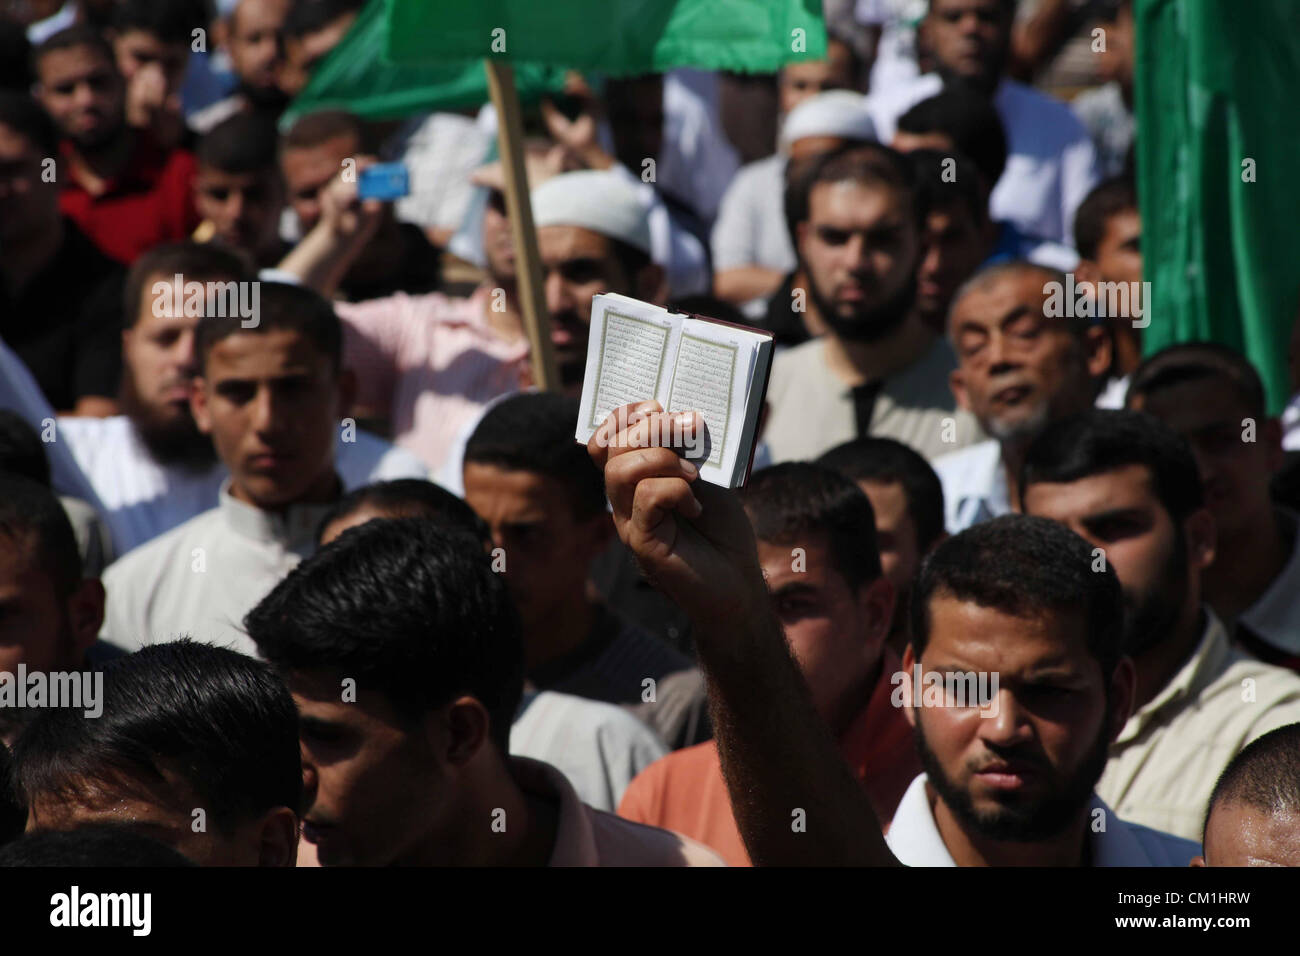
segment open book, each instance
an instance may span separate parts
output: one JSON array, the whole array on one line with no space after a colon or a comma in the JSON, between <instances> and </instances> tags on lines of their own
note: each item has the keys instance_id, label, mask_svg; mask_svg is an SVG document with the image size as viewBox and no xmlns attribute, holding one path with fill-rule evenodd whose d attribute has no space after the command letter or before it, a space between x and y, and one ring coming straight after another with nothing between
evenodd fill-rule
<instances>
[{"instance_id":1,"label":"open book","mask_svg":"<svg viewBox=\"0 0 1300 956\"><path fill-rule=\"evenodd\" d=\"M768 379L773 343L770 333L703 317L673 312L630 297L609 293L593 297L589 344L576 439L585 444L614 408L655 398L667 412L695 410L703 416L706 434L685 444L686 456L699 467L702 479L727 487L742 487L748 477ZM679 434L659 437L658 444L681 441Z\"/></svg>"}]
</instances>

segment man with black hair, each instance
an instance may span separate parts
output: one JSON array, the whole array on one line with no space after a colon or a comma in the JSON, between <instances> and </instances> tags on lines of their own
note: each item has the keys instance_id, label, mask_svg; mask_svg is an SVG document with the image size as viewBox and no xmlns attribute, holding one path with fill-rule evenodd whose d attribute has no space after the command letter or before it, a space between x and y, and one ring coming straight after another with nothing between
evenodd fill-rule
<instances>
[{"instance_id":1,"label":"man with black hair","mask_svg":"<svg viewBox=\"0 0 1300 956\"><path fill-rule=\"evenodd\" d=\"M611 540L612 532L599 473L573 438L578 412L578 400L550 393L527 393L504 399L486 413L467 444L464 463L465 500L489 526L494 551L522 620L526 675L533 686L622 705L638 705L640 715L674 749L709 737L702 686L696 679L682 683L680 674L690 671L690 661L676 650L622 618L617 609L593 599L588 584L589 568ZM660 684L674 676L672 694Z\"/></svg>"},{"instance_id":2,"label":"man with black hair","mask_svg":"<svg viewBox=\"0 0 1300 956\"><path fill-rule=\"evenodd\" d=\"M888 645L901 656L907 644L907 613L912 585L924 556L945 537L943 488L935 472L922 456L902 443L882 438L861 438L836 447L818 458L818 464L836 471L857 484L870 500L874 516L875 537L883 573L893 586L896 595Z\"/></svg>"},{"instance_id":3,"label":"man with black hair","mask_svg":"<svg viewBox=\"0 0 1300 956\"><path fill-rule=\"evenodd\" d=\"M60 207L107 257L127 265L153 244L185 238L198 223L193 204L194 157L186 150L158 143L150 131L132 128L126 121L126 90L111 47L94 28L79 24L52 35L33 51L34 92L59 128L62 141L57 156L57 180L61 187Z\"/></svg>"},{"instance_id":4,"label":"man with black hair","mask_svg":"<svg viewBox=\"0 0 1300 956\"><path fill-rule=\"evenodd\" d=\"M56 447L70 449L77 466L93 488L120 555L217 505L227 470L212 447L211 438L197 427L190 405L191 388L198 372L193 339L199 316L174 294L176 277L216 290L252 290L255 277L244 258L217 245L188 242L159 246L144 254L129 270L124 296L125 328L120 342L123 359L121 401L123 414L107 418L58 418ZM426 469L412 456L369 433L352 427L340 430L335 446L336 464L345 487L354 488L382 478L424 477Z\"/></svg>"},{"instance_id":5,"label":"man with black hair","mask_svg":"<svg viewBox=\"0 0 1300 956\"><path fill-rule=\"evenodd\" d=\"M194 234L198 241L218 241L230 248L245 253L258 267L271 267L282 259L288 248L279 235L280 216L284 200L276 149L276 130L271 118L255 112L239 112L211 128L200 141L196 153L198 164L195 182L195 204L202 221Z\"/></svg>"},{"instance_id":6,"label":"man with black hair","mask_svg":"<svg viewBox=\"0 0 1300 956\"><path fill-rule=\"evenodd\" d=\"M196 32L208 27L204 0L117 0L108 34L114 53L117 67L126 84L125 115L128 126L147 132L161 147L177 146L185 138L186 128L181 112L180 93Z\"/></svg>"},{"instance_id":7,"label":"man with black hair","mask_svg":"<svg viewBox=\"0 0 1300 956\"><path fill-rule=\"evenodd\" d=\"M1205 505L1215 520L1216 544L1213 562L1201 573L1204 597L1237 643L1261 660L1300 671L1300 541L1295 513L1273 505L1269 483L1283 462L1281 422L1268 415L1264 389L1258 373L1245 357L1225 346L1212 343L1182 343L1156 352L1135 369L1128 387L1128 406L1155 416L1187 441L1198 468Z\"/></svg>"},{"instance_id":8,"label":"man with black hair","mask_svg":"<svg viewBox=\"0 0 1300 956\"><path fill-rule=\"evenodd\" d=\"M976 436L975 422L958 410L945 381L955 364L950 346L924 323L915 299L925 211L913 168L904 156L884 146L863 143L820 156L797 180L787 203L808 295L828 329L823 336L780 353L773 361L768 396L770 410L763 435L774 462L810 458L859 435L891 437L909 444L929 457L966 444Z\"/></svg>"},{"instance_id":9,"label":"man with black hair","mask_svg":"<svg viewBox=\"0 0 1300 956\"><path fill-rule=\"evenodd\" d=\"M335 447L340 440L339 425L351 398L352 378L341 366L341 327L329 302L299 286L265 282L259 284L255 325L239 315L205 314L195 327L193 348L197 373L191 386L190 407L199 430L211 437L216 453L229 473L221 485L215 506L124 556L105 575L109 593L105 634L131 648L184 635L253 652L252 642L237 629L240 618L315 545L314 533L323 514L344 489L336 468Z\"/></svg>"},{"instance_id":10,"label":"man with black hair","mask_svg":"<svg viewBox=\"0 0 1300 956\"><path fill-rule=\"evenodd\" d=\"M67 831L38 830L23 834L6 846L0 837L0 868L19 867L187 867L195 864L165 843L118 824L82 825Z\"/></svg>"},{"instance_id":11,"label":"man with black hair","mask_svg":"<svg viewBox=\"0 0 1300 956\"><path fill-rule=\"evenodd\" d=\"M258 112L273 120L278 118L290 99L278 85L284 61L284 23L293 5L292 0L235 0L223 7L225 14L215 23L214 44L228 55L237 86L229 95L189 116L188 123L197 134L205 134L231 116L247 110Z\"/></svg>"},{"instance_id":12,"label":"man with black hair","mask_svg":"<svg viewBox=\"0 0 1300 956\"><path fill-rule=\"evenodd\" d=\"M284 675L299 711L306 792L304 831L323 865L684 865L717 861L708 851L674 834L633 824L583 805L561 773L546 764L510 755L509 735L524 681L524 652L519 620L502 581L474 539L423 520L406 518L372 522L350 529L297 568L248 614L245 624L260 653Z\"/></svg>"},{"instance_id":13,"label":"man with black hair","mask_svg":"<svg viewBox=\"0 0 1300 956\"><path fill-rule=\"evenodd\" d=\"M871 504L848 477L811 463L784 463L754 473L741 496L758 542L758 555L773 604L818 713L869 796L878 819L886 826L910 781L919 772L910 729L901 711L890 702L900 661L885 641L894 608L894 590L880 570ZM688 835L718 851L730 865L750 865L730 807L715 742L711 741L667 755L633 781L619 807L620 816Z\"/></svg>"},{"instance_id":14,"label":"man with black hair","mask_svg":"<svg viewBox=\"0 0 1300 956\"><path fill-rule=\"evenodd\" d=\"M306 84L317 64L326 57L348 32L366 0L294 0L283 23L285 54L277 77L282 93L289 98L296 96Z\"/></svg>"},{"instance_id":15,"label":"man with black hair","mask_svg":"<svg viewBox=\"0 0 1300 956\"><path fill-rule=\"evenodd\" d=\"M1131 174L1102 181L1088 194L1077 211L1074 228L1075 242L1080 258L1076 271L1079 284L1088 283L1095 302L1129 302L1128 315L1104 315L1104 324L1112 338L1113 361L1106 387L1096 401L1099 408L1122 408L1129 378L1142 359L1141 328L1135 322L1148 323L1151 304L1145 297L1141 243L1142 229L1135 182ZM1099 283L1120 283L1128 293L1123 299L1111 298Z\"/></svg>"},{"instance_id":16,"label":"man with black hair","mask_svg":"<svg viewBox=\"0 0 1300 956\"><path fill-rule=\"evenodd\" d=\"M873 116L883 141L892 142L897 118L915 104L945 89L964 88L981 95L997 110L1005 129L1008 148L1006 168L990 195L990 211L995 221L1011 221L1022 234L1066 245L1070 243L1074 211L1097 178L1095 150L1086 130L1066 104L1005 76L1014 15L1014 0L931 0L918 32L918 44L931 56L935 71L873 96Z\"/></svg>"},{"instance_id":17,"label":"man with black hair","mask_svg":"<svg viewBox=\"0 0 1300 956\"><path fill-rule=\"evenodd\" d=\"M1192 866L1271 866L1300 867L1300 724L1291 724L1269 732L1246 746L1232 761L1219 777L1209 801L1202 840L1203 854L1193 860Z\"/></svg>"},{"instance_id":18,"label":"man with black hair","mask_svg":"<svg viewBox=\"0 0 1300 956\"><path fill-rule=\"evenodd\" d=\"M912 636L898 693L916 731L925 774L915 779L897 808L887 839L866 796L823 727L770 605L752 532L737 495L698 480L698 470L671 448L649 447L646 438L669 421L657 403L645 402L616 411L588 444L589 455L602 467L619 534L662 589L689 611L699 631L698 643L717 718L720 759L739 828L753 862L762 865L823 864L1017 865L1183 865L1195 854L1195 844L1127 823L1110 811L1091 789L1105 761L1107 742L1123 727L1133 691L1134 667L1121 653L1122 609L1119 584L1113 570L1092 571L1086 542L1048 521L1012 515L973 529L939 544L924 563L912 604ZM702 425L698 413L676 413L686 443ZM803 811L807 828L792 827L792 808ZM957 698L956 678L971 692Z\"/></svg>"},{"instance_id":19,"label":"man with black hair","mask_svg":"<svg viewBox=\"0 0 1300 956\"><path fill-rule=\"evenodd\" d=\"M49 167L58 155L58 132L44 109L26 93L0 92L0 161L7 173L0 189L0 303L0 337L23 359L52 407L81 414L111 414L115 408L119 355L121 267L102 254L73 221L59 212L59 180Z\"/></svg>"},{"instance_id":20,"label":"man with black hair","mask_svg":"<svg viewBox=\"0 0 1300 956\"><path fill-rule=\"evenodd\" d=\"M283 683L267 665L228 650L185 640L147 647L108 666L103 673L102 714L90 721L73 708L45 709L29 723L14 746L14 781L28 808L28 830L69 830L85 824L119 823L163 841L199 865L294 866L304 790L294 703Z\"/></svg>"},{"instance_id":21,"label":"man with black hair","mask_svg":"<svg viewBox=\"0 0 1300 956\"><path fill-rule=\"evenodd\" d=\"M1110 341L1104 329L1067 317L1053 317L1047 307L1051 288L1064 289L1066 277L1051 268L1020 260L986 265L955 292L950 310L947 331L960 363L948 381L959 405L974 414L989 439L933 459L933 466L943 484L948 532L956 533L976 523L1012 512L1018 503L1021 462L1031 441L1061 419L1090 408L1096 393L1098 379L1110 365Z\"/></svg>"},{"instance_id":22,"label":"man with black hair","mask_svg":"<svg viewBox=\"0 0 1300 956\"><path fill-rule=\"evenodd\" d=\"M84 670L111 657L117 649L95 642L104 616L105 591L99 577L86 577L73 528L57 497L49 489L26 478L0 473L0 672L15 675L20 664L30 672L68 672ZM12 740L26 712L0 706L0 741Z\"/></svg>"},{"instance_id":23,"label":"man with black hair","mask_svg":"<svg viewBox=\"0 0 1300 956\"><path fill-rule=\"evenodd\" d=\"M1133 659L1136 675L1133 714L1115 739L1098 790L1124 817L1192 839L1198 838L1214 778L1250 740L1278 726L1300 720L1300 677L1233 650L1222 622L1203 601L1202 574L1215 558L1215 522L1205 503L1195 461L1185 441L1153 417L1138 412L1095 410L1055 424L1034 442L1025 456L1020 494L1023 511L1061 522L1092 545L1092 565L1113 567L1123 587L1126 612L1124 651Z\"/></svg>"}]
</instances>

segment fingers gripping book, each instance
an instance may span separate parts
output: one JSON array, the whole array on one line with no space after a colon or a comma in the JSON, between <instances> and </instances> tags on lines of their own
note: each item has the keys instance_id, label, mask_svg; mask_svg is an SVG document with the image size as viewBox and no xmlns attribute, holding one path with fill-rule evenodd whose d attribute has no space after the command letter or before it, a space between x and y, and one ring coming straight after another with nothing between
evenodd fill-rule
<instances>
[{"instance_id":1,"label":"fingers gripping book","mask_svg":"<svg viewBox=\"0 0 1300 956\"><path fill-rule=\"evenodd\" d=\"M702 479L726 487L744 486L751 464L770 369L773 341L770 333L696 315L678 313L629 297L611 293L594 296L588 350L576 439L585 444L611 412L622 405L654 399L668 412L697 411L704 418L705 430L683 445L686 457L699 467ZM677 438L665 435L661 445Z\"/></svg>"}]
</instances>

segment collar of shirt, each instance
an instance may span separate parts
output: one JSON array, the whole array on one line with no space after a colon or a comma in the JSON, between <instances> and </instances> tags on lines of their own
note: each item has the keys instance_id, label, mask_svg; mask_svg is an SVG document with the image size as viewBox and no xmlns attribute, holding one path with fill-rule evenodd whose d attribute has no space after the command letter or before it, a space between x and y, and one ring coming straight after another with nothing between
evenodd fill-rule
<instances>
[{"instance_id":1,"label":"collar of shirt","mask_svg":"<svg viewBox=\"0 0 1300 956\"><path fill-rule=\"evenodd\" d=\"M319 523L333 506L332 502L320 504L292 504L281 512L270 512L234 498L230 491L231 480L227 478L221 485L219 493L219 505L223 518L232 530L241 536L262 543L279 543L289 550L298 551L312 544Z\"/></svg>"},{"instance_id":2,"label":"collar of shirt","mask_svg":"<svg viewBox=\"0 0 1300 956\"><path fill-rule=\"evenodd\" d=\"M543 762L513 755L509 761L512 776L523 791L559 802L559 812L554 847L548 865L553 867L572 866L600 866L600 855L586 806L581 802L572 786L560 771Z\"/></svg>"},{"instance_id":3,"label":"collar of shirt","mask_svg":"<svg viewBox=\"0 0 1300 956\"><path fill-rule=\"evenodd\" d=\"M1011 509L1000 445L996 440L990 439L940 457L932 463L943 485L950 515L948 531L955 533L973 525L1009 513Z\"/></svg>"},{"instance_id":4,"label":"collar of shirt","mask_svg":"<svg viewBox=\"0 0 1300 956\"><path fill-rule=\"evenodd\" d=\"M1278 575L1264 592L1238 619L1238 624L1246 627L1268 645L1295 655L1300 654L1300 601L1295 600L1300 587L1300 535L1297 531L1297 514L1287 509L1278 509L1282 520L1288 524L1295 539L1291 555Z\"/></svg>"},{"instance_id":5,"label":"collar of shirt","mask_svg":"<svg viewBox=\"0 0 1300 956\"><path fill-rule=\"evenodd\" d=\"M1122 745L1140 736L1147 724L1157 718L1165 709L1182 707L1185 701L1193 699L1221 673L1231 650L1226 630L1217 616L1207 606L1202 608L1206 622L1202 638L1196 649L1159 693L1131 716L1113 746Z\"/></svg>"},{"instance_id":6,"label":"collar of shirt","mask_svg":"<svg viewBox=\"0 0 1300 956\"><path fill-rule=\"evenodd\" d=\"M935 821L927 787L927 775L922 773L913 780L898 807L886 840L891 850L902 863L909 866L953 867L957 865L944 843ZM1150 866L1152 861L1129 824L1114 815L1113 811L1094 792L1087 815L1092 866Z\"/></svg>"}]
</instances>

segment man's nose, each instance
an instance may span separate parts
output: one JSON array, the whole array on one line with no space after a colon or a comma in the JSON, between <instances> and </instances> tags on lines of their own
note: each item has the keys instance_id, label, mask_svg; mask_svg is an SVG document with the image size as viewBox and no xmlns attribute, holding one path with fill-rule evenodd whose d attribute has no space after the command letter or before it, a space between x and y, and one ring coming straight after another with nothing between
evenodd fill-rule
<instances>
[{"instance_id":1,"label":"man's nose","mask_svg":"<svg viewBox=\"0 0 1300 956\"><path fill-rule=\"evenodd\" d=\"M1003 687L997 690L981 708L980 735L982 739L991 744L999 746L1012 746L1023 742L1029 738L1030 730L1026 715L1009 688Z\"/></svg>"},{"instance_id":2,"label":"man's nose","mask_svg":"<svg viewBox=\"0 0 1300 956\"><path fill-rule=\"evenodd\" d=\"M573 298L570 293L568 284L558 271L552 271L545 277L545 297L548 311L553 314L569 310L573 304Z\"/></svg>"}]
</instances>

